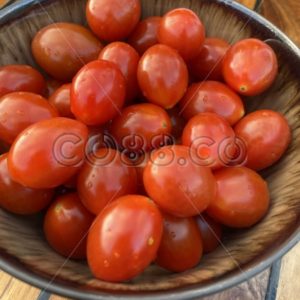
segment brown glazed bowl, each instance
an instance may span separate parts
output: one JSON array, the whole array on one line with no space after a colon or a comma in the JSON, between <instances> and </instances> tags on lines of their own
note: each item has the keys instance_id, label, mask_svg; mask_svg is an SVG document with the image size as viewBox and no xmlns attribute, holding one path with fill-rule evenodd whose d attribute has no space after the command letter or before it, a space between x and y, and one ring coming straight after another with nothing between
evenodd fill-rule
<instances>
[{"instance_id":1,"label":"brown glazed bowl","mask_svg":"<svg viewBox=\"0 0 300 300\"><path fill-rule=\"evenodd\" d=\"M0 268L18 278L42 289L69 297L88 300L95 299L151 299L168 300L196 298L221 291L248 279L265 269L282 256L299 241L300 233L300 53L298 48L281 32L258 14L232 1L226 0L142 0L143 16L160 15L173 8L180 7L192 8L201 18L207 27L207 35L225 38L232 43L242 38L255 37L265 40L273 47L278 56L280 64L279 75L273 87L259 97L247 99L246 104L248 112L260 108L267 108L279 111L285 115L293 131L293 140L287 152L280 162L263 173L270 186L272 203L269 213L259 224L250 229L230 232L224 237L223 246L213 253L206 256L196 268L181 274L171 274L153 265L140 276L129 282L116 284L101 281L94 279L85 262L68 261L51 250L42 235L41 217L17 217L0 209ZM0 65L25 63L36 66L29 50L31 39L40 28L50 23L61 21L85 24L85 0L55 0L51 1L23 0L0 11Z\"/></svg>"}]
</instances>

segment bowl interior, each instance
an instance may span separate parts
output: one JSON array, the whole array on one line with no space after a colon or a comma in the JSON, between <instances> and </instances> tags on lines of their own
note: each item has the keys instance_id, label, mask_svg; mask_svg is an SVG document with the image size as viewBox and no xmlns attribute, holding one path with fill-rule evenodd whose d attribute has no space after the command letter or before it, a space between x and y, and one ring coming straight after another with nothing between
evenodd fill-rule
<instances>
[{"instance_id":1,"label":"bowl interior","mask_svg":"<svg viewBox=\"0 0 300 300\"><path fill-rule=\"evenodd\" d=\"M256 14L235 4L228 4L228 1L188 0L142 0L144 16L160 15L175 7L191 7L201 18L206 26L208 36L222 37L232 43L243 38L256 37L268 41L278 55L280 64L280 73L275 83L265 94L244 100L248 111L261 108L268 108L281 112L286 116L293 131L293 141L283 159L263 174L269 184L272 202L271 209L262 222L252 228L228 233L223 240L223 245L214 253L206 255L198 267L181 274L171 274L155 266L151 266L141 276L127 283L113 284L94 279L85 263L66 260L51 250L43 238L41 216L31 217L16 217L0 209L0 245L1 267L15 275L34 284L68 296L92 299L111 291L125 297L156 296L160 299L199 296L214 292L246 279L266 267L291 247L299 237L300 209L299 193L300 185L298 178L300 171L300 133L299 123L300 103L300 60L299 51L284 36ZM40 28L48 24L59 21L85 24L85 0L63 0L59 1L43 1L43 5L37 4L26 14L15 20L10 13L10 21L0 27L0 65L26 63L37 67L31 55L30 48L31 39Z\"/></svg>"}]
</instances>

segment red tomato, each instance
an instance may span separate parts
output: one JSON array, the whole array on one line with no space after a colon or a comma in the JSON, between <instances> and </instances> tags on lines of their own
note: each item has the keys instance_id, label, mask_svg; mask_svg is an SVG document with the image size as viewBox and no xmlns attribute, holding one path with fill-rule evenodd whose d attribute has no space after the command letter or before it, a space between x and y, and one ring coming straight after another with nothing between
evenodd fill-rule
<instances>
[{"instance_id":1,"label":"red tomato","mask_svg":"<svg viewBox=\"0 0 300 300\"><path fill-rule=\"evenodd\" d=\"M179 108L175 107L172 109L167 111L171 120L172 128L172 135L175 141L177 141L181 139L182 132L186 124L186 123L185 119L181 116Z\"/></svg>"},{"instance_id":2,"label":"red tomato","mask_svg":"<svg viewBox=\"0 0 300 300\"><path fill-rule=\"evenodd\" d=\"M129 106L123 110L121 115L115 118L112 122L110 132L120 146L133 152L141 150L147 151L163 145L170 135L172 128L171 121L166 111L157 105L146 103Z\"/></svg>"},{"instance_id":3,"label":"red tomato","mask_svg":"<svg viewBox=\"0 0 300 300\"><path fill-rule=\"evenodd\" d=\"M96 215L100 213L107 204L124 195L136 193L137 187L137 176L136 171L129 159L116 150L106 148L102 148L91 155L89 155L79 174L77 187L79 195L83 204L88 210Z\"/></svg>"},{"instance_id":4,"label":"red tomato","mask_svg":"<svg viewBox=\"0 0 300 300\"><path fill-rule=\"evenodd\" d=\"M93 32L102 40L110 42L124 39L129 36L129 35L138 23L141 15L141 7L140 0L89 0L86 7L86 15L88 23Z\"/></svg>"},{"instance_id":5,"label":"red tomato","mask_svg":"<svg viewBox=\"0 0 300 300\"><path fill-rule=\"evenodd\" d=\"M57 197L47 211L44 221L44 231L46 239L52 248L60 254L66 257L76 259L86 259L86 253L87 235L90 227L94 219L93 215L89 213L81 203L79 198L76 193L72 193Z\"/></svg>"},{"instance_id":6,"label":"red tomato","mask_svg":"<svg viewBox=\"0 0 300 300\"><path fill-rule=\"evenodd\" d=\"M79 71L82 66L91 61L96 59L102 47L101 43L97 39L89 30L84 27L77 24L69 23L54 23L42 28L35 36L32 42L32 53L37 63L49 74L56 79L64 81L71 81L74 75Z\"/></svg>"},{"instance_id":7,"label":"red tomato","mask_svg":"<svg viewBox=\"0 0 300 300\"><path fill-rule=\"evenodd\" d=\"M134 48L133 48L128 44L121 42L115 42L108 45L100 52L99 59L110 61L114 63L118 66L122 73L126 81L126 101L129 103L137 97L138 93L137 70L138 64L140 59L139 55Z\"/></svg>"},{"instance_id":8,"label":"red tomato","mask_svg":"<svg viewBox=\"0 0 300 300\"><path fill-rule=\"evenodd\" d=\"M157 16L152 16L154 17L149 17L145 19L138 23L138 24L128 39L128 43L136 49L139 53L141 55L149 48L153 46L158 43L157 36L158 29L162 18Z\"/></svg>"},{"instance_id":9,"label":"red tomato","mask_svg":"<svg viewBox=\"0 0 300 300\"><path fill-rule=\"evenodd\" d=\"M209 253L215 250L219 245L221 241L222 235L222 226L214 220L207 215L203 214L204 215L201 215L196 218L198 226L200 230L202 240L203 244L203 249L204 253Z\"/></svg>"},{"instance_id":10,"label":"red tomato","mask_svg":"<svg viewBox=\"0 0 300 300\"><path fill-rule=\"evenodd\" d=\"M0 98L0 139L10 144L14 141L18 134L29 126L39 121L48 119L53 118L58 116L56 109L51 106L46 99L39 95L27 92L15 92L6 95Z\"/></svg>"},{"instance_id":11,"label":"red tomato","mask_svg":"<svg viewBox=\"0 0 300 300\"><path fill-rule=\"evenodd\" d=\"M155 45L148 49L141 58L138 68L138 79L141 90L149 102L159 105L167 109L170 109L175 106L185 93L188 85L188 71L186 65L178 53L173 49L164 45Z\"/></svg>"},{"instance_id":12,"label":"red tomato","mask_svg":"<svg viewBox=\"0 0 300 300\"><path fill-rule=\"evenodd\" d=\"M167 45L177 50L182 57L186 60L189 60L196 57L200 52L204 42L205 38L205 29L202 23L197 15L191 10L183 8L179 8L170 11L163 17L160 25L158 31L158 41L162 44Z\"/></svg>"},{"instance_id":13,"label":"red tomato","mask_svg":"<svg viewBox=\"0 0 300 300\"><path fill-rule=\"evenodd\" d=\"M41 74L36 70L30 66L26 65L8 65L0 67L0 97L9 93L19 91L36 93L39 94L44 95L46 90L46 84L45 80Z\"/></svg>"},{"instance_id":14,"label":"red tomato","mask_svg":"<svg viewBox=\"0 0 300 300\"><path fill-rule=\"evenodd\" d=\"M7 158L8 154L4 154L0 156L0 207L5 209L10 212L17 214L24 215L28 215L36 213L42 210L47 207L51 200L54 194L54 190L50 189L33 189L27 188L17 183L12 180L8 170L7 163Z\"/></svg>"},{"instance_id":15,"label":"red tomato","mask_svg":"<svg viewBox=\"0 0 300 300\"><path fill-rule=\"evenodd\" d=\"M260 175L250 169L243 167L236 167L232 168L224 168L214 173L217 183L217 195L211 202L206 212L215 220L227 226L237 228L245 228L253 225L262 219L268 210L270 201L268 188L267 184Z\"/></svg>"},{"instance_id":16,"label":"red tomato","mask_svg":"<svg viewBox=\"0 0 300 300\"><path fill-rule=\"evenodd\" d=\"M214 196L216 187L214 178L210 169L197 164L193 159L193 155L188 147L176 145L174 146L167 146L152 152L149 162L144 171L144 186L149 196L166 212L175 216L182 217L188 217L197 215L206 209Z\"/></svg>"},{"instance_id":17,"label":"red tomato","mask_svg":"<svg viewBox=\"0 0 300 300\"><path fill-rule=\"evenodd\" d=\"M195 150L197 153L197 162L204 166L208 166L214 169L229 165L234 157L235 133L226 120L214 113L200 113L191 119L190 119L183 131L182 140L183 145L188 146Z\"/></svg>"},{"instance_id":18,"label":"red tomato","mask_svg":"<svg viewBox=\"0 0 300 300\"><path fill-rule=\"evenodd\" d=\"M163 228L163 222L162 217L158 209L152 201L146 197L135 195L131 195L122 197L104 209L96 219L91 228L88 236L87 253L88 263L94 276L99 279L114 282L118 282L128 280L140 274L155 258L161 240Z\"/></svg>"},{"instance_id":19,"label":"red tomato","mask_svg":"<svg viewBox=\"0 0 300 300\"><path fill-rule=\"evenodd\" d=\"M88 137L88 130L85 125L75 120L64 118L52 118L52 119L41 121L32 125L26 129L17 137L10 150L8 158L8 166L12 179L21 184L33 188L52 188L61 185L77 173L83 162L85 145Z\"/></svg>"},{"instance_id":20,"label":"red tomato","mask_svg":"<svg viewBox=\"0 0 300 300\"><path fill-rule=\"evenodd\" d=\"M126 84L124 77L118 67L112 62L102 60L98 60L90 63L83 67L77 74L73 80L71 90L71 110L77 118L86 124L91 126L104 124L119 114L125 100Z\"/></svg>"},{"instance_id":21,"label":"red tomato","mask_svg":"<svg viewBox=\"0 0 300 300\"><path fill-rule=\"evenodd\" d=\"M52 78L51 78L46 81L47 88L46 89L46 96L49 98L57 89L61 87L63 83L62 82Z\"/></svg>"},{"instance_id":22,"label":"red tomato","mask_svg":"<svg viewBox=\"0 0 300 300\"><path fill-rule=\"evenodd\" d=\"M287 149L291 141L291 130L287 121L284 116L277 112L269 110L260 110L249 114L240 121L235 127L236 134L240 139L244 141L247 147L247 161L246 166L255 170L261 170L270 166L277 162L282 156Z\"/></svg>"},{"instance_id":23,"label":"red tomato","mask_svg":"<svg viewBox=\"0 0 300 300\"><path fill-rule=\"evenodd\" d=\"M245 113L244 105L240 97L232 90L224 84L219 82L213 81L205 81L199 83L193 84L188 88L187 92L183 98L180 102L180 106L182 114L186 120L188 120L200 113L206 112L210 112L215 113L223 117L232 125L233 125L243 117Z\"/></svg>"},{"instance_id":24,"label":"red tomato","mask_svg":"<svg viewBox=\"0 0 300 300\"><path fill-rule=\"evenodd\" d=\"M178 218L170 215L164 214L164 229L162 239L157 254L156 263L160 266L170 271L177 272L183 272L194 267L199 263L202 256L203 248L200 232L196 222L193 218Z\"/></svg>"},{"instance_id":25,"label":"red tomato","mask_svg":"<svg viewBox=\"0 0 300 300\"><path fill-rule=\"evenodd\" d=\"M230 48L225 57L223 63L223 76L228 85L241 94L248 96L254 96L263 92L271 86L277 76L278 70L278 64L276 54L270 46L264 42L257 39L246 39L238 42Z\"/></svg>"},{"instance_id":26,"label":"red tomato","mask_svg":"<svg viewBox=\"0 0 300 300\"><path fill-rule=\"evenodd\" d=\"M50 96L49 101L57 110L58 111L60 116L63 117L70 118L74 118L74 116L71 111L70 102L70 100L71 84L65 84L60 87Z\"/></svg>"},{"instance_id":27,"label":"red tomato","mask_svg":"<svg viewBox=\"0 0 300 300\"><path fill-rule=\"evenodd\" d=\"M219 81L223 79L222 68L223 60L230 46L228 42L222 39L216 38L207 38L204 42L203 46L200 53L193 59L189 63L189 70L196 80L215 80Z\"/></svg>"}]
</instances>

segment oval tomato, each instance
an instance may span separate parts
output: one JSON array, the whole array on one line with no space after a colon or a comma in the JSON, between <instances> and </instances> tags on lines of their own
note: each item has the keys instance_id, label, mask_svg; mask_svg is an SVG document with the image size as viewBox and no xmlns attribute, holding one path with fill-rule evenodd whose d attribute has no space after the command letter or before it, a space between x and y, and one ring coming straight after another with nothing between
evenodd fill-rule
<instances>
[{"instance_id":1,"label":"oval tomato","mask_svg":"<svg viewBox=\"0 0 300 300\"><path fill-rule=\"evenodd\" d=\"M247 159L246 166L255 170L260 170L269 167L278 161L282 156L288 147L291 141L291 130L287 121L280 113L270 110L260 110L249 114L242 119L235 127L235 132L238 137L243 140L247 147Z\"/></svg>"},{"instance_id":2,"label":"oval tomato","mask_svg":"<svg viewBox=\"0 0 300 300\"><path fill-rule=\"evenodd\" d=\"M214 81L205 81L198 83L192 84L188 89L185 95L180 102L181 113L187 121L188 120L193 117L200 113L206 112L210 112L215 113L223 117L232 125L233 125L243 117L245 113L244 105L241 99L238 94L237 94L227 86L222 83Z\"/></svg>"},{"instance_id":3,"label":"oval tomato","mask_svg":"<svg viewBox=\"0 0 300 300\"><path fill-rule=\"evenodd\" d=\"M167 214L163 214L164 220L164 227L162 239L157 254L156 263L160 266L170 271L177 272L183 272L194 267L199 263L202 256L203 250L201 235L194 218L178 218Z\"/></svg>"},{"instance_id":4,"label":"oval tomato","mask_svg":"<svg viewBox=\"0 0 300 300\"><path fill-rule=\"evenodd\" d=\"M138 93L137 70L138 64L140 59L139 55L134 48L133 48L128 44L121 42L115 42L108 45L100 52L99 59L106 60L114 63L118 66L122 73L126 81L126 102L129 103L133 101L137 97Z\"/></svg>"},{"instance_id":5,"label":"oval tomato","mask_svg":"<svg viewBox=\"0 0 300 300\"><path fill-rule=\"evenodd\" d=\"M159 105L167 109L170 109L175 106L185 93L188 85L188 71L185 63L176 50L164 45L155 45L147 50L142 57L139 63L138 70L138 81L143 94L149 102Z\"/></svg>"},{"instance_id":6,"label":"oval tomato","mask_svg":"<svg viewBox=\"0 0 300 300\"><path fill-rule=\"evenodd\" d=\"M44 219L44 231L46 239L53 249L60 254L66 257L76 259L86 259L86 253L87 235L90 227L95 217L87 211L85 207L81 204L80 200L76 193L71 193L56 198L56 199L48 209Z\"/></svg>"},{"instance_id":7,"label":"oval tomato","mask_svg":"<svg viewBox=\"0 0 300 300\"><path fill-rule=\"evenodd\" d=\"M33 214L39 212L48 206L54 194L54 190L50 189L31 189L23 186L17 183L12 180L8 170L7 162L7 158L8 154L4 154L0 156L0 206L10 212L17 214L24 215L28 215Z\"/></svg>"},{"instance_id":8,"label":"oval tomato","mask_svg":"<svg viewBox=\"0 0 300 300\"><path fill-rule=\"evenodd\" d=\"M238 42L229 49L223 61L223 75L226 83L240 94L248 96L254 96L263 92L271 86L277 76L278 70L278 64L276 55L273 49L266 43L257 39L246 39Z\"/></svg>"},{"instance_id":9,"label":"oval tomato","mask_svg":"<svg viewBox=\"0 0 300 300\"><path fill-rule=\"evenodd\" d=\"M157 34L160 23L162 19L163 18L156 16L152 16L154 17L149 17L145 19L138 23L134 30L128 39L128 43L138 51L141 56L148 48L149 48L153 46L158 43Z\"/></svg>"},{"instance_id":10,"label":"oval tomato","mask_svg":"<svg viewBox=\"0 0 300 300\"><path fill-rule=\"evenodd\" d=\"M170 11L163 16L161 23L158 30L158 39L161 44L167 45L177 50L182 57L186 60L189 60L197 56L201 50L205 39L205 29L202 23L199 18L192 10L183 8L179 8Z\"/></svg>"},{"instance_id":11,"label":"oval tomato","mask_svg":"<svg viewBox=\"0 0 300 300\"><path fill-rule=\"evenodd\" d=\"M150 157L150 161L146 167L143 176L145 189L150 197L166 212L175 216L182 217L188 217L197 215L206 209L214 196L216 187L215 180L210 169L197 164L193 159L193 155L188 147L176 145L174 146L167 146L152 152Z\"/></svg>"},{"instance_id":12,"label":"oval tomato","mask_svg":"<svg viewBox=\"0 0 300 300\"><path fill-rule=\"evenodd\" d=\"M87 21L90 27L95 34L102 40L110 42L125 39L132 31L135 27L139 21L141 14L141 7L140 0L89 0L86 7L86 15Z\"/></svg>"},{"instance_id":13,"label":"oval tomato","mask_svg":"<svg viewBox=\"0 0 300 300\"><path fill-rule=\"evenodd\" d=\"M82 202L89 211L97 215L102 211L105 206L117 198L124 195L136 193L137 185L137 176L136 171L129 159L116 150L106 148L102 148L88 156L88 159L83 166L78 177L77 189Z\"/></svg>"},{"instance_id":14,"label":"oval tomato","mask_svg":"<svg viewBox=\"0 0 300 300\"><path fill-rule=\"evenodd\" d=\"M99 279L108 281L117 282L123 281L131 279L141 273L155 258L161 240L163 228L163 222L162 217L158 209L152 201L146 197L135 195L131 195L122 197L104 209L98 216L92 226L88 236L87 253L88 263L94 276Z\"/></svg>"},{"instance_id":15,"label":"oval tomato","mask_svg":"<svg viewBox=\"0 0 300 300\"><path fill-rule=\"evenodd\" d=\"M58 117L58 114L55 108L52 107L46 99L39 95L27 92L15 92L6 95L0 98L0 139L10 144L14 141L18 134L29 126L39 121L48 119Z\"/></svg>"},{"instance_id":16,"label":"oval tomato","mask_svg":"<svg viewBox=\"0 0 300 300\"><path fill-rule=\"evenodd\" d=\"M52 118L52 119L41 121L32 125L23 131L15 140L10 150L8 158L8 165L9 171L13 180L25 186L33 188L52 188L61 185L77 173L82 165L85 152L84 151L88 136L88 130L85 125L75 120L64 118Z\"/></svg>"},{"instance_id":17,"label":"oval tomato","mask_svg":"<svg viewBox=\"0 0 300 300\"><path fill-rule=\"evenodd\" d=\"M252 226L262 219L268 210L270 201L268 188L267 184L260 175L250 169L243 167L235 167L233 168L225 168L214 173L217 183L217 195L211 202L207 210L207 214L220 223L230 227L239 228L244 228Z\"/></svg>"},{"instance_id":18,"label":"oval tomato","mask_svg":"<svg viewBox=\"0 0 300 300\"><path fill-rule=\"evenodd\" d=\"M28 65L8 65L0 67L0 97L9 93L21 91L26 92L30 92L38 94L44 95L46 91L46 84L45 80L41 74L35 69Z\"/></svg>"},{"instance_id":19,"label":"oval tomato","mask_svg":"<svg viewBox=\"0 0 300 300\"><path fill-rule=\"evenodd\" d=\"M77 24L69 23L54 23L43 28L34 36L32 43L32 53L37 63L49 74L56 79L64 81L71 81L73 77L79 70L82 66L91 61L96 59L102 47L101 43L97 39L89 30L84 27Z\"/></svg>"},{"instance_id":20,"label":"oval tomato","mask_svg":"<svg viewBox=\"0 0 300 300\"><path fill-rule=\"evenodd\" d=\"M82 68L73 79L71 90L71 110L77 118L86 124L92 126L104 124L119 114L125 100L126 84L124 77L118 67L112 62L102 60L98 60L89 63Z\"/></svg>"}]
</instances>

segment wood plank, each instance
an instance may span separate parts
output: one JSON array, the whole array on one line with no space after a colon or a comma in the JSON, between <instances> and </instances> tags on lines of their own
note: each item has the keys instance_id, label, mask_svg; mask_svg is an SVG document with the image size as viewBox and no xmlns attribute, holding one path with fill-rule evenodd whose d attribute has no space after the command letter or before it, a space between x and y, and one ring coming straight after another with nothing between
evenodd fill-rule
<instances>
[{"instance_id":1,"label":"wood plank","mask_svg":"<svg viewBox=\"0 0 300 300\"><path fill-rule=\"evenodd\" d=\"M279 284L277 294L277 300L299 300L300 296L300 287L299 283L300 277L300 243L283 258L281 267Z\"/></svg>"}]
</instances>

